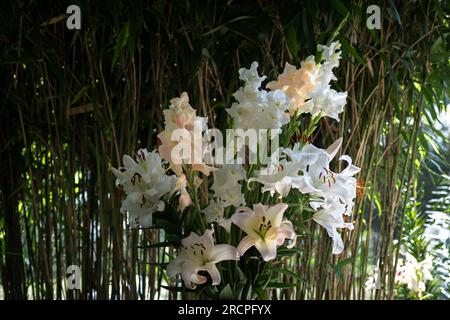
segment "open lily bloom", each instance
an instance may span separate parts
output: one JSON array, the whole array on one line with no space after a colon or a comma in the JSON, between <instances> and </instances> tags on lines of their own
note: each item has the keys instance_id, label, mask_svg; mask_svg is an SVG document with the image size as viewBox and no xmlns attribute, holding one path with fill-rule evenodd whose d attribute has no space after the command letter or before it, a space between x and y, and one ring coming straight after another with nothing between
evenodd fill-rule
<instances>
[{"instance_id":1,"label":"open lily bloom","mask_svg":"<svg viewBox=\"0 0 450 320\"><path fill-rule=\"evenodd\" d=\"M395 279L397 283L402 284L407 284L408 289L416 293L420 293L426 290L426 282L433 279L431 272L432 266L432 261L431 256L427 256L423 261L418 262L416 258L407 252L402 254L406 257L399 259L399 262Z\"/></svg>"},{"instance_id":2,"label":"open lily bloom","mask_svg":"<svg viewBox=\"0 0 450 320\"><path fill-rule=\"evenodd\" d=\"M314 56L309 56L306 60L302 62L301 67L298 69L293 65L286 62L283 73L281 73L276 81L272 81L267 84L267 88L271 90L283 90L291 100L288 108L291 116L293 116L297 111L301 109L307 99L309 99L310 92L315 88L315 78L318 71L314 60Z\"/></svg>"},{"instance_id":3,"label":"open lily bloom","mask_svg":"<svg viewBox=\"0 0 450 320\"><path fill-rule=\"evenodd\" d=\"M318 115L325 116L332 118L339 122L339 114L343 112L347 97L347 92L337 92L336 90L326 87L319 90L313 91L311 94L311 98L305 103L302 109L303 112L308 112L314 117Z\"/></svg>"},{"instance_id":4,"label":"open lily bloom","mask_svg":"<svg viewBox=\"0 0 450 320\"><path fill-rule=\"evenodd\" d=\"M292 188L296 188L303 191L307 186L304 181L304 177L299 175L299 166L295 163L283 160L277 165L271 162L265 169L259 171L257 177L248 179L248 183L255 181L263 184L262 192L266 192L269 191L272 196L277 192L283 198L287 196Z\"/></svg>"},{"instance_id":5,"label":"open lily bloom","mask_svg":"<svg viewBox=\"0 0 450 320\"><path fill-rule=\"evenodd\" d=\"M361 170L353 165L350 156L344 155L338 159L348 162L347 167L339 174L330 170L329 165L341 146L342 138L336 141L326 150L318 148L311 144L305 145L301 150L293 149L284 149L284 151L298 166L303 173L304 178L302 188L299 190L303 193L310 193L315 197L322 197L326 199L337 197L343 201L349 202L356 197L356 179L352 177Z\"/></svg>"},{"instance_id":6,"label":"open lily bloom","mask_svg":"<svg viewBox=\"0 0 450 320\"><path fill-rule=\"evenodd\" d=\"M149 152L145 149L139 149L135 159L127 155L123 155L123 166L118 169L110 168L117 178L116 184L123 187L126 197L122 204L121 213L129 212L130 222L132 226L140 225L144 227L149 227L152 223L152 212L164 210L164 202L160 200L164 195L174 191L177 179L175 175L170 176L166 175L164 167L162 165L160 155L155 151Z\"/></svg>"},{"instance_id":7,"label":"open lily bloom","mask_svg":"<svg viewBox=\"0 0 450 320\"><path fill-rule=\"evenodd\" d=\"M283 220L283 215L289 205L283 203L279 203L271 207L260 204L256 204L253 211L247 207L238 208L236 212L231 218L233 223L235 224L247 234L240 242L237 248L240 255L243 255L250 247L254 246L260 252L265 262L276 258L277 251L277 247L283 244L286 238L292 240L288 248L295 245L296 234L294 230L291 222L287 220Z\"/></svg>"},{"instance_id":8,"label":"open lily bloom","mask_svg":"<svg viewBox=\"0 0 450 320\"><path fill-rule=\"evenodd\" d=\"M353 224L345 222L344 215L347 214L348 207L346 203L342 203L337 199L327 201L323 205L321 210L313 214L313 220L318 223L327 230L328 234L333 240L333 245L332 254L339 254L343 252L344 246L341 236L337 230L338 229L353 229Z\"/></svg>"},{"instance_id":9,"label":"open lily bloom","mask_svg":"<svg viewBox=\"0 0 450 320\"><path fill-rule=\"evenodd\" d=\"M282 149L283 153L289 156L290 161L284 159L277 163L272 162L264 169L259 171L256 177L250 178L248 182L256 181L264 185L262 189L263 192L269 191L273 195L276 191L283 197L287 196L292 188L296 188L303 193L311 193L313 192L321 194L321 190L317 187L323 186L321 184L323 171L330 173L329 164L338 151L342 143L342 139L338 139L326 150L318 148L311 144L307 144L300 150L298 143L293 149L285 148ZM298 173L302 170L303 174Z\"/></svg>"},{"instance_id":10,"label":"open lily bloom","mask_svg":"<svg viewBox=\"0 0 450 320\"><path fill-rule=\"evenodd\" d=\"M198 285L206 283L207 279L205 276L199 274L200 271L206 271L211 277L212 281L212 285L218 285L221 281L220 273L215 264L225 260L240 260L236 248L230 245L224 244L214 245L213 230L206 230L202 236L200 236L193 232L186 238L182 240L182 244L180 252L176 258L168 264L167 269L168 276L171 277L181 273L181 275L186 287L193 289Z\"/></svg>"},{"instance_id":11,"label":"open lily bloom","mask_svg":"<svg viewBox=\"0 0 450 320\"><path fill-rule=\"evenodd\" d=\"M351 164L351 157L344 155L338 158L347 162L348 164L346 168L340 173L335 173L328 168L324 167L320 170L316 167L312 167L313 174L311 171L307 176L309 177L308 181L310 189L315 189L310 193L314 196L319 196L328 199L336 197L346 203L350 203L356 196L356 188L357 180L352 176L360 171L361 169Z\"/></svg>"}]
</instances>

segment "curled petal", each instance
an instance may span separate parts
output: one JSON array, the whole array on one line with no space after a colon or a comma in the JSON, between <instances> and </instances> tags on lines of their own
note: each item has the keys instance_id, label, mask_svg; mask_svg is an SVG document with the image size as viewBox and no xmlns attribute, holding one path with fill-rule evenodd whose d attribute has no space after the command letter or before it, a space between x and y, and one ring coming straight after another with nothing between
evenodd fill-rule
<instances>
[{"instance_id":1,"label":"curled petal","mask_svg":"<svg viewBox=\"0 0 450 320\"><path fill-rule=\"evenodd\" d=\"M233 246L225 244L220 244L215 246L212 253L210 257L210 262L213 263L217 263L221 261L228 260L239 260L239 255L237 249Z\"/></svg>"},{"instance_id":2,"label":"curled petal","mask_svg":"<svg viewBox=\"0 0 450 320\"><path fill-rule=\"evenodd\" d=\"M183 212L185 208L191 205L192 204L192 200L187 192L185 194L184 192L180 195L179 200L179 204L177 210L178 211Z\"/></svg>"},{"instance_id":3,"label":"curled petal","mask_svg":"<svg viewBox=\"0 0 450 320\"><path fill-rule=\"evenodd\" d=\"M136 163L133 158L132 158L128 155L124 155L123 158L123 163L125 168L131 168L135 167Z\"/></svg>"},{"instance_id":4,"label":"curled petal","mask_svg":"<svg viewBox=\"0 0 450 320\"><path fill-rule=\"evenodd\" d=\"M238 245L237 250L239 255L242 256L250 247L254 246L256 242L255 239L254 239L247 235L242 239Z\"/></svg>"},{"instance_id":5,"label":"curled petal","mask_svg":"<svg viewBox=\"0 0 450 320\"><path fill-rule=\"evenodd\" d=\"M218 224L224 228L228 233L230 232L231 228L232 219L231 218L229 219L223 219L218 222Z\"/></svg>"},{"instance_id":6,"label":"curled petal","mask_svg":"<svg viewBox=\"0 0 450 320\"><path fill-rule=\"evenodd\" d=\"M210 274L212 281L212 285L219 285L221 281L221 278L220 273L215 264L211 263L210 263L206 265L206 271Z\"/></svg>"},{"instance_id":7,"label":"curled petal","mask_svg":"<svg viewBox=\"0 0 450 320\"><path fill-rule=\"evenodd\" d=\"M341 175L348 176L352 176L356 174L361 170L359 167L352 165L352 160L350 156L346 155L342 155L339 159L340 160L342 160L348 163L348 165L341 173Z\"/></svg>"},{"instance_id":8,"label":"curled petal","mask_svg":"<svg viewBox=\"0 0 450 320\"><path fill-rule=\"evenodd\" d=\"M332 238L333 246L332 253L336 255L343 253L344 247L343 241L339 233L335 230L333 232Z\"/></svg>"},{"instance_id":9,"label":"curled petal","mask_svg":"<svg viewBox=\"0 0 450 320\"><path fill-rule=\"evenodd\" d=\"M202 269L196 267L195 265L188 261L184 262L186 263L183 263L181 275L186 287L193 289L197 286L196 285L202 284L206 282L207 278L198 274L198 272L202 270Z\"/></svg>"},{"instance_id":10,"label":"curled petal","mask_svg":"<svg viewBox=\"0 0 450 320\"><path fill-rule=\"evenodd\" d=\"M277 237L276 237L278 245L282 245L287 237L287 239L295 240L296 236L292 223L289 221L283 221L283 222L279 228L277 228L276 235L277 233ZM295 244L295 241L291 241L293 242L288 246L292 246L292 244Z\"/></svg>"}]
</instances>

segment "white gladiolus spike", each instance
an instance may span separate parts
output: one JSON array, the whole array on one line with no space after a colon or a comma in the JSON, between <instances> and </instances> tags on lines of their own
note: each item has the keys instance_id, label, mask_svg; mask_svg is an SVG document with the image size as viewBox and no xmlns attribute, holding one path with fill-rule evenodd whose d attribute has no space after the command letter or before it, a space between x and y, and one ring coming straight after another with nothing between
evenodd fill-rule
<instances>
[{"instance_id":1,"label":"white gladiolus spike","mask_svg":"<svg viewBox=\"0 0 450 320\"><path fill-rule=\"evenodd\" d=\"M286 63L283 73L279 75L278 79L267 84L267 87L272 90L283 90L290 99L290 104L288 108L291 116L300 113L309 113L313 116L321 115L333 118L339 122L339 115L343 110L345 103L346 105L347 92L338 92L330 87L330 81L337 79L332 70L339 66L339 61L341 57L339 42L333 42L329 47L321 45L318 46L318 51L322 53L322 61L317 65L314 56L309 56L306 60L301 63L301 67L298 69L288 63Z\"/></svg>"},{"instance_id":2,"label":"white gladiolus spike","mask_svg":"<svg viewBox=\"0 0 450 320\"><path fill-rule=\"evenodd\" d=\"M260 88L261 84L266 78L265 76L260 77L257 70L258 66L258 62L253 62L250 69L240 69L239 72L241 80L245 81L245 85L239 88L233 95L236 100L229 109L226 109L227 112L234 120L236 128L245 129L278 129L289 122L290 118L287 111L289 107L290 101L283 90L275 90L269 92Z\"/></svg>"},{"instance_id":3,"label":"white gladiolus spike","mask_svg":"<svg viewBox=\"0 0 450 320\"><path fill-rule=\"evenodd\" d=\"M206 271L211 277L212 281L212 285L216 285L220 284L221 280L220 274L216 266L217 263L226 260L239 260L237 249L230 245L224 244L214 245L213 230L206 230L202 236L199 236L193 232L186 238L182 239L182 246L180 252L176 258L168 264L167 269L168 276L171 277L181 273L181 275L186 287L193 289L197 285L206 283L207 278L199 274L200 271Z\"/></svg>"}]
</instances>

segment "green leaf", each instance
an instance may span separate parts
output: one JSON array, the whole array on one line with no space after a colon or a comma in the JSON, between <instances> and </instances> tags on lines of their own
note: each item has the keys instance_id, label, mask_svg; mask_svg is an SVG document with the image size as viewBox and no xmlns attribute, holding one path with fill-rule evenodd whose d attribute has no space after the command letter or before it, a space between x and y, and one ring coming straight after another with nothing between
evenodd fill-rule
<instances>
[{"instance_id":1,"label":"green leaf","mask_svg":"<svg viewBox=\"0 0 450 320\"><path fill-rule=\"evenodd\" d=\"M286 275L296 279L300 280L300 276L294 272L290 270L284 268L280 268L278 269L274 269L273 272L278 272Z\"/></svg>"},{"instance_id":2,"label":"green leaf","mask_svg":"<svg viewBox=\"0 0 450 320\"><path fill-rule=\"evenodd\" d=\"M84 86L76 95L72 101L71 100L71 105L73 105L83 97L89 88L89 86Z\"/></svg>"},{"instance_id":3,"label":"green leaf","mask_svg":"<svg viewBox=\"0 0 450 320\"><path fill-rule=\"evenodd\" d=\"M389 3L392 10L394 16L397 22L400 26L402 25L399 13L393 1L394 0L389 0Z\"/></svg>"},{"instance_id":4,"label":"green leaf","mask_svg":"<svg viewBox=\"0 0 450 320\"><path fill-rule=\"evenodd\" d=\"M297 284L295 283L285 283L273 282L269 282L266 287L269 288L281 288L279 289L287 288L291 288L296 287Z\"/></svg>"},{"instance_id":5,"label":"green leaf","mask_svg":"<svg viewBox=\"0 0 450 320\"><path fill-rule=\"evenodd\" d=\"M267 300L267 296L264 289L263 289L259 287L255 287L254 289L257 295L258 299L263 300Z\"/></svg>"},{"instance_id":6,"label":"green leaf","mask_svg":"<svg viewBox=\"0 0 450 320\"><path fill-rule=\"evenodd\" d=\"M252 16L241 16L230 20L223 24L215 28L214 28L203 34L204 37L212 34L224 28L228 24L241 20L250 19L255 18Z\"/></svg>"},{"instance_id":7,"label":"green leaf","mask_svg":"<svg viewBox=\"0 0 450 320\"><path fill-rule=\"evenodd\" d=\"M295 29L293 25L292 24L288 26L286 30L286 38L288 46L291 52L294 57L297 57L298 49L297 34Z\"/></svg>"},{"instance_id":8,"label":"green leaf","mask_svg":"<svg viewBox=\"0 0 450 320\"><path fill-rule=\"evenodd\" d=\"M125 46L127 42L129 35L129 23L126 23L122 28L119 34L116 44L114 48L114 52L112 61L112 65L111 69L113 69L119 57L120 52Z\"/></svg>"},{"instance_id":9,"label":"green leaf","mask_svg":"<svg viewBox=\"0 0 450 320\"><path fill-rule=\"evenodd\" d=\"M152 248L167 247L172 246L175 244L172 242L166 241L168 242L164 242L154 243L148 245L142 246L138 246L138 248L143 249Z\"/></svg>"},{"instance_id":10,"label":"green leaf","mask_svg":"<svg viewBox=\"0 0 450 320\"><path fill-rule=\"evenodd\" d=\"M345 16L349 14L349 12L345 5L339 0L332 0L331 2L331 6L342 15Z\"/></svg>"},{"instance_id":11,"label":"green leaf","mask_svg":"<svg viewBox=\"0 0 450 320\"><path fill-rule=\"evenodd\" d=\"M221 291L219 295L219 300L233 300L234 298L233 292L231 288L230 284L227 284Z\"/></svg>"},{"instance_id":12,"label":"green leaf","mask_svg":"<svg viewBox=\"0 0 450 320\"><path fill-rule=\"evenodd\" d=\"M349 16L349 13L347 13L335 30L333 32L331 36L329 42L328 40L328 45L330 45L335 39L338 35L341 29L343 28L347 21Z\"/></svg>"},{"instance_id":13,"label":"green leaf","mask_svg":"<svg viewBox=\"0 0 450 320\"><path fill-rule=\"evenodd\" d=\"M293 255L297 253L301 253L302 251L302 249L293 247L295 248L288 249L290 248L279 248L277 252L277 256L281 257L286 256L288 257Z\"/></svg>"},{"instance_id":14,"label":"green leaf","mask_svg":"<svg viewBox=\"0 0 450 320\"><path fill-rule=\"evenodd\" d=\"M343 47L347 53L351 54L360 64L364 65L365 63L364 59L361 57L357 51L351 44L347 39L341 36L338 36L338 38Z\"/></svg>"},{"instance_id":15,"label":"green leaf","mask_svg":"<svg viewBox=\"0 0 450 320\"><path fill-rule=\"evenodd\" d=\"M348 257L350 258L347 258L343 260L338 262L337 265L337 266L341 268L349 264L353 261L353 257Z\"/></svg>"}]
</instances>

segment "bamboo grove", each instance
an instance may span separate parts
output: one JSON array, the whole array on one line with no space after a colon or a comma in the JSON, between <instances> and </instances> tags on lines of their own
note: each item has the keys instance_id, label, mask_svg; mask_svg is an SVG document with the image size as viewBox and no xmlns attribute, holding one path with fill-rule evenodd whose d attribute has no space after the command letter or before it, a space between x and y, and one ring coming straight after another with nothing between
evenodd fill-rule
<instances>
[{"instance_id":1,"label":"bamboo grove","mask_svg":"<svg viewBox=\"0 0 450 320\"><path fill-rule=\"evenodd\" d=\"M159 299L192 298L188 293L167 289L170 282L165 273L168 250L164 233L156 229L129 229L119 209L121 197L109 168L119 166L122 154L130 154L142 146L150 150L158 146L157 134L163 127L162 109L168 106L169 100L185 90L190 92L191 103L200 115L208 118L209 127L225 128L229 120L225 110L233 101L232 94L238 86L237 70L257 59L263 72L275 79L287 61L297 66L306 55L315 54L317 44L336 39L342 44L343 58L336 87L348 92L347 106L339 123L323 117L311 141L320 146L328 146L339 137L344 137L343 153L352 155L355 164L360 167L358 196L353 217L355 229L343 237L346 249L340 256L333 256L326 232L311 221L306 221L301 236L304 245L301 251L283 259L279 268L285 270L278 282L287 286L268 289L276 299L393 299L396 265L409 214L420 188L419 173L432 153L446 152L447 145L436 145L431 137L444 135L433 125L448 103L449 48L448 3L444 1L251 1L111 1L103 4L88 0L56 3L12 1L3 4L0 35L2 76L0 87L0 283L6 299ZM80 5L82 12L82 30L67 30L65 9L71 4ZM82 290L68 290L65 282L67 265L80 265L82 274ZM381 9L381 29L367 29L366 7L376 3ZM366 292L364 284L375 267L379 268L380 288L372 293Z\"/></svg>"}]
</instances>

